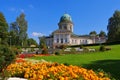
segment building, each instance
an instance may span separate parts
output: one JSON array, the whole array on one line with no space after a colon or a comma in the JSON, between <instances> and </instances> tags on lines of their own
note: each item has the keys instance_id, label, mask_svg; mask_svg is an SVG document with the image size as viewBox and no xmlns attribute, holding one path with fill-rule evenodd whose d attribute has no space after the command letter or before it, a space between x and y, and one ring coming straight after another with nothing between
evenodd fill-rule
<instances>
[{"instance_id":1,"label":"building","mask_svg":"<svg viewBox=\"0 0 120 80\"><path fill-rule=\"evenodd\" d=\"M64 14L63 17L62 15L58 24L58 28L59 27L57 30L53 31L51 35L50 36L46 36L45 39L47 46L51 48L55 48L60 46L63 45L73 45L88 44L96 43L94 42L95 40L89 36L79 36L73 33L73 30L74 24L73 24L71 16L68 14Z\"/></svg>"}]
</instances>

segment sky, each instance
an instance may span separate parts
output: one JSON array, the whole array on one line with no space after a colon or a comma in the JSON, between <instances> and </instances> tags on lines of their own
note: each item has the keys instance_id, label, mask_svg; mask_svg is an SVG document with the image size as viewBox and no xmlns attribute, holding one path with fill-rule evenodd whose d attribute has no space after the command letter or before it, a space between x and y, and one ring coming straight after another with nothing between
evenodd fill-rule
<instances>
[{"instance_id":1,"label":"sky","mask_svg":"<svg viewBox=\"0 0 120 80\"><path fill-rule=\"evenodd\" d=\"M74 30L73 32L78 35L84 35L88 34L92 31L96 31L98 33L102 30L106 32L107 34L107 30L108 20L113 14L115 10L120 10L120 0L0 0L0 13L1 11L4 15L8 23L9 24L17 20L15 19L22 13L26 14L25 18L28 23L28 31L27 31L29 38L32 38L38 41L38 36L44 36L42 35L49 36L54 30L58 29L58 24L61 16L66 13L70 15L74 24Z\"/></svg>"}]
</instances>

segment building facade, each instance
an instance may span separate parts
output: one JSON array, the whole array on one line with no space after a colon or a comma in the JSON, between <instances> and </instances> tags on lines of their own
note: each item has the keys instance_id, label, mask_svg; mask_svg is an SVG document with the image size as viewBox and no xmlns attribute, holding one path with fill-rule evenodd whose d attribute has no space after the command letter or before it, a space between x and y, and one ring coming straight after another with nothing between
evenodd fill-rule
<instances>
[{"instance_id":1,"label":"building facade","mask_svg":"<svg viewBox=\"0 0 120 80\"><path fill-rule=\"evenodd\" d=\"M79 36L73 33L73 30L74 24L73 24L71 16L69 14L65 14L62 16L61 17L59 22L58 25L59 28L57 30L53 31L51 35L50 36L46 36L45 39L46 45L51 48L55 48L60 46L63 45L74 45L87 44L91 44L95 43L93 39L91 38L89 37L91 36Z\"/></svg>"}]
</instances>

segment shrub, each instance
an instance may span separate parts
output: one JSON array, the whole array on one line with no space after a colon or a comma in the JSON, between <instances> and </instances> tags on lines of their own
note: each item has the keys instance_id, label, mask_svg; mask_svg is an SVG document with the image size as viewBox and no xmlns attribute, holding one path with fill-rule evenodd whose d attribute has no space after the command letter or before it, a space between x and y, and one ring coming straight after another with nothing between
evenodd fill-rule
<instances>
[{"instance_id":1,"label":"shrub","mask_svg":"<svg viewBox=\"0 0 120 80\"><path fill-rule=\"evenodd\" d=\"M3 68L7 67L15 58L15 54L14 51L12 51L9 47L2 45L0 45L0 72L1 72Z\"/></svg>"},{"instance_id":2,"label":"shrub","mask_svg":"<svg viewBox=\"0 0 120 80\"><path fill-rule=\"evenodd\" d=\"M101 45L99 49L99 51L105 51L106 49L104 45Z\"/></svg>"},{"instance_id":3,"label":"shrub","mask_svg":"<svg viewBox=\"0 0 120 80\"><path fill-rule=\"evenodd\" d=\"M88 47L84 47L83 50L85 52L89 52L89 48Z\"/></svg>"},{"instance_id":4,"label":"shrub","mask_svg":"<svg viewBox=\"0 0 120 80\"><path fill-rule=\"evenodd\" d=\"M68 46L66 45L62 45L58 48L63 49L64 49Z\"/></svg>"},{"instance_id":5,"label":"shrub","mask_svg":"<svg viewBox=\"0 0 120 80\"><path fill-rule=\"evenodd\" d=\"M55 52L55 55L60 55L60 53L59 52Z\"/></svg>"},{"instance_id":6,"label":"shrub","mask_svg":"<svg viewBox=\"0 0 120 80\"><path fill-rule=\"evenodd\" d=\"M42 50L42 54L48 54L48 52L47 48L43 48Z\"/></svg>"},{"instance_id":7,"label":"shrub","mask_svg":"<svg viewBox=\"0 0 120 80\"><path fill-rule=\"evenodd\" d=\"M83 49L84 48L83 45L80 45L80 49Z\"/></svg>"}]
</instances>

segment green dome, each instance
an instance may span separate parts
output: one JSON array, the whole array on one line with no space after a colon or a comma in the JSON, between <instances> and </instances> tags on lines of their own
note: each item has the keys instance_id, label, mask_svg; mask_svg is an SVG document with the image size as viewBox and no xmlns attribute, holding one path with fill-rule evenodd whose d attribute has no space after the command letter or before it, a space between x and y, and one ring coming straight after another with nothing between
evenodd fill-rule
<instances>
[{"instance_id":1,"label":"green dome","mask_svg":"<svg viewBox=\"0 0 120 80\"><path fill-rule=\"evenodd\" d=\"M60 18L60 22L72 22L71 16L69 14L65 14Z\"/></svg>"}]
</instances>

